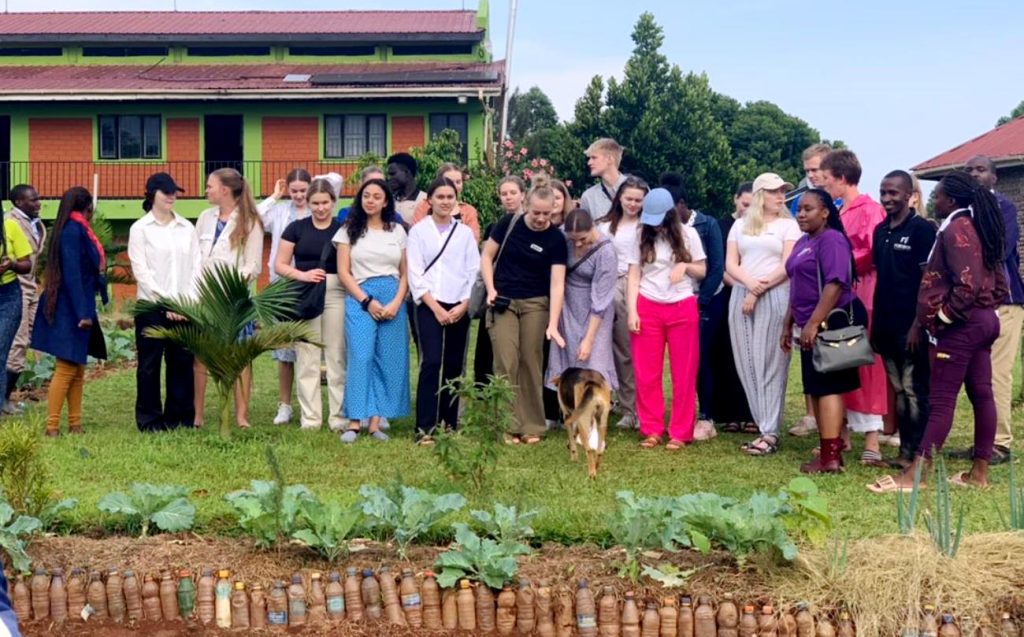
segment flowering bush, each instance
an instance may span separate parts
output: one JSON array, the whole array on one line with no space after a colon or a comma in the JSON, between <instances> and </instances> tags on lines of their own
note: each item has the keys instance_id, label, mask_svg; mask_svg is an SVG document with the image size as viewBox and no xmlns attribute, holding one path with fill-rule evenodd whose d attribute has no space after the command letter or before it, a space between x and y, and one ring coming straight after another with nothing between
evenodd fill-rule
<instances>
[{"instance_id":1,"label":"flowering bush","mask_svg":"<svg viewBox=\"0 0 1024 637\"><path fill-rule=\"evenodd\" d=\"M506 140L501 145L498 159L502 175L518 175L528 183L536 173L543 172L554 178L557 176L556 168L548 159L533 155L526 146L518 145L510 140ZM571 188L571 181L565 184Z\"/></svg>"}]
</instances>

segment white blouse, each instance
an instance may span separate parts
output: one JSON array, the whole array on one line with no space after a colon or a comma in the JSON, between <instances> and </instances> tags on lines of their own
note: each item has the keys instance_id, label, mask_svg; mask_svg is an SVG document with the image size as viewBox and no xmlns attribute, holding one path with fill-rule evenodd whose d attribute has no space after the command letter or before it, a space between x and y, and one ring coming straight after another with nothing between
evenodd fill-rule
<instances>
[{"instance_id":1,"label":"white blouse","mask_svg":"<svg viewBox=\"0 0 1024 637\"><path fill-rule=\"evenodd\" d=\"M137 298L144 300L155 301L159 298L170 298L191 295L193 291L193 282L200 270L200 250L197 233L191 222L176 213L168 224L159 224L151 211L132 224L129 234L128 253L137 287Z\"/></svg>"},{"instance_id":2,"label":"white blouse","mask_svg":"<svg viewBox=\"0 0 1024 637\"><path fill-rule=\"evenodd\" d=\"M223 230L215 242L216 227L219 216L219 208L213 207L202 212L196 222L196 229L199 240L203 271L208 270L218 263L236 267L242 275L251 282L256 282L262 269L263 236L264 232L261 224L255 222L240 246L232 247L230 238L237 224L238 212L237 208L231 213Z\"/></svg>"},{"instance_id":3,"label":"white blouse","mask_svg":"<svg viewBox=\"0 0 1024 637\"><path fill-rule=\"evenodd\" d=\"M469 299L472 287L480 268L480 254L472 231L464 224L452 219L447 231L442 233L431 217L427 217L412 227L409 233L407 249L407 270L412 298L420 304L424 295L429 292L437 302L453 304ZM433 261L447 241L448 243L440 257L435 261L428 272L423 271Z\"/></svg>"}]
</instances>

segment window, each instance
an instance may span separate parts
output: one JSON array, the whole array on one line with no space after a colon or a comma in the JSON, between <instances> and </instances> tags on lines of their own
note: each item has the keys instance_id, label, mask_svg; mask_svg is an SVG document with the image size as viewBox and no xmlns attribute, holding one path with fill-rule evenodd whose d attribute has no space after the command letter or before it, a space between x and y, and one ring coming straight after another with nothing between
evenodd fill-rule
<instances>
[{"instance_id":1,"label":"window","mask_svg":"<svg viewBox=\"0 0 1024 637\"><path fill-rule=\"evenodd\" d=\"M382 156L386 155L386 121L384 115L327 115L325 119L325 158L354 158L370 153Z\"/></svg>"},{"instance_id":2,"label":"window","mask_svg":"<svg viewBox=\"0 0 1024 637\"><path fill-rule=\"evenodd\" d=\"M168 47L147 47L140 46L136 47L84 47L81 54L85 57L123 57L146 56L167 56L169 51Z\"/></svg>"},{"instance_id":3,"label":"window","mask_svg":"<svg viewBox=\"0 0 1024 637\"><path fill-rule=\"evenodd\" d=\"M158 159L161 155L161 117L157 115L100 115L99 120L99 133L100 151L99 155L101 159Z\"/></svg>"},{"instance_id":4,"label":"window","mask_svg":"<svg viewBox=\"0 0 1024 637\"><path fill-rule=\"evenodd\" d=\"M432 113L429 117L430 137L432 139L446 129L454 130L457 134L462 147L461 150L461 155L463 163L467 162L468 152L467 146L468 136L468 115L464 113Z\"/></svg>"},{"instance_id":5,"label":"window","mask_svg":"<svg viewBox=\"0 0 1024 637\"><path fill-rule=\"evenodd\" d=\"M205 56L214 57L237 56L266 56L270 55L270 46L196 46L187 48L187 52L188 56Z\"/></svg>"},{"instance_id":6,"label":"window","mask_svg":"<svg viewBox=\"0 0 1024 637\"><path fill-rule=\"evenodd\" d=\"M374 56L377 49L373 46L291 46L288 53L293 56Z\"/></svg>"},{"instance_id":7,"label":"window","mask_svg":"<svg viewBox=\"0 0 1024 637\"><path fill-rule=\"evenodd\" d=\"M432 44L410 45L400 45L392 46L391 51L392 55L397 56L442 55L468 55L473 53L473 44L469 44Z\"/></svg>"},{"instance_id":8,"label":"window","mask_svg":"<svg viewBox=\"0 0 1024 637\"><path fill-rule=\"evenodd\" d=\"M0 47L0 56L7 57L42 56L63 56L63 50L59 47Z\"/></svg>"}]
</instances>

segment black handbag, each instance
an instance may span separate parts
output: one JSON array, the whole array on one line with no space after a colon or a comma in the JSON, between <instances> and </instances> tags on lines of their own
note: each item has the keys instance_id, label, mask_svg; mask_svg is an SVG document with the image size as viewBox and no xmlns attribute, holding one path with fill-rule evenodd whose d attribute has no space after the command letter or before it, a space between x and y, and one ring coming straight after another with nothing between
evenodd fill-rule
<instances>
[{"instance_id":1,"label":"black handbag","mask_svg":"<svg viewBox=\"0 0 1024 637\"><path fill-rule=\"evenodd\" d=\"M295 305L291 315L294 320L310 320L318 317L324 313L327 282L326 278L318 283L300 282L294 281L293 284L298 291ZM325 269L327 259L333 244L329 240L323 248L319 264L319 269Z\"/></svg>"},{"instance_id":2,"label":"black handbag","mask_svg":"<svg viewBox=\"0 0 1024 637\"><path fill-rule=\"evenodd\" d=\"M835 308L830 311L824 323L825 328L819 332L812 347L812 363L815 370L820 373L836 372L873 364L876 357L869 341L866 327L855 323L852 300L848 309ZM847 319L845 327L829 328L833 314L843 316ZM823 290L823 285L821 267L817 264L819 295ZM850 269L852 281L852 264Z\"/></svg>"}]
</instances>

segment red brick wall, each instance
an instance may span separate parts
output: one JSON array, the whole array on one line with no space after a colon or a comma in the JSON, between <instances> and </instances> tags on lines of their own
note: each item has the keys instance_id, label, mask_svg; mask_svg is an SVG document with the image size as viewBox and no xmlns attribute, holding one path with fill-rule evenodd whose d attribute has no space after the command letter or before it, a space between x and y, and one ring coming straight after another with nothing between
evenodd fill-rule
<instances>
[{"instance_id":1,"label":"red brick wall","mask_svg":"<svg viewBox=\"0 0 1024 637\"><path fill-rule=\"evenodd\" d=\"M283 178L295 167L303 167L313 175L335 172L347 180L356 168L355 161L337 160L316 161L321 155L319 127L320 119L316 117L263 117L262 140L261 195L265 196L272 193L276 180ZM352 196L354 189L346 185L342 196Z\"/></svg>"},{"instance_id":2,"label":"red brick wall","mask_svg":"<svg viewBox=\"0 0 1024 637\"><path fill-rule=\"evenodd\" d=\"M391 152L405 152L414 147L419 147L425 145L425 121L423 116L394 116L392 120L392 139Z\"/></svg>"},{"instance_id":3,"label":"red brick wall","mask_svg":"<svg viewBox=\"0 0 1024 637\"><path fill-rule=\"evenodd\" d=\"M166 156L169 162L189 162L169 166L170 171L179 185L186 189L186 197L203 197L205 176L200 163L200 130L198 118L168 118L166 122Z\"/></svg>"}]
</instances>

